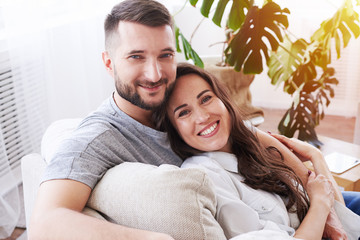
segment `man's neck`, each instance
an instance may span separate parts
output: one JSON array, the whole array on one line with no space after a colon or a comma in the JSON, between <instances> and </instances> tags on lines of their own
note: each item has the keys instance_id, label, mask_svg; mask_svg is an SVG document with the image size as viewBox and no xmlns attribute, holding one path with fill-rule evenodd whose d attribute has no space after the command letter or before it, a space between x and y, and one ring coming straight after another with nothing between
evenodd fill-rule
<instances>
[{"instance_id":1,"label":"man's neck","mask_svg":"<svg viewBox=\"0 0 360 240\"><path fill-rule=\"evenodd\" d=\"M152 111L150 110L145 110L133 104L119 96L118 94L114 93L113 96L115 102L118 108L124 112L129 116L142 124L151 128L155 128L155 127L152 121Z\"/></svg>"}]
</instances>

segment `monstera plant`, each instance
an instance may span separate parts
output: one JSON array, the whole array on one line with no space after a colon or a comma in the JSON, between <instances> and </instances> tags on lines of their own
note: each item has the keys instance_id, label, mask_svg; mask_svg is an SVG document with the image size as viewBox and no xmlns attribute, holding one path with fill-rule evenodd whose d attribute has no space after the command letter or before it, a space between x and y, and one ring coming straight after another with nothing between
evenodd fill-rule
<instances>
[{"instance_id":1,"label":"monstera plant","mask_svg":"<svg viewBox=\"0 0 360 240\"><path fill-rule=\"evenodd\" d=\"M360 35L359 16L354 9L354 5L360 5L360 0L344 0L341 6L332 17L322 22L318 30L308 39L294 39L287 29L289 24L288 19L290 12L287 8L282 8L273 1L269 0L264 2L262 6L255 5L253 0L203 0L200 9L201 14L207 18L213 9L212 20L217 26L232 30L228 36L224 52L226 65L233 66L236 71L242 71L247 74L258 74L262 72L266 63L268 75L273 85L283 84L283 91L291 95L293 100L289 108L278 125L278 132L292 138L298 130L298 139L307 141L317 146L321 145L316 135L315 128L324 116L324 108L330 104L330 99L334 97L334 86L339 83L335 76L335 71L331 66L331 49L335 47L337 56L341 57L341 50L347 46L351 38L356 38ZM176 28L177 50L182 51L187 59L192 59L196 65L203 67L203 63L201 59L178 28ZM195 7L199 0L189 0L190 4ZM226 25L221 27L222 19L226 17ZM224 11L229 3L229 11Z\"/></svg>"}]
</instances>

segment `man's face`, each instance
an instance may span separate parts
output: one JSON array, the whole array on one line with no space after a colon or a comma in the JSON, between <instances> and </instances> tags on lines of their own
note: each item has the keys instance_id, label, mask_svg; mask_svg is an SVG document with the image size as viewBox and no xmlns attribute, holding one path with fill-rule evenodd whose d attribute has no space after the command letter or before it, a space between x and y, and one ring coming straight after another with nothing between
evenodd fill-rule
<instances>
[{"instance_id":1,"label":"man's face","mask_svg":"<svg viewBox=\"0 0 360 240\"><path fill-rule=\"evenodd\" d=\"M118 41L114 48L114 52L112 61L114 70L113 73L117 92L122 98L139 107L146 110L151 110L160 105L163 101L166 93L168 89L174 82L176 74L175 47L175 41L173 32L170 26L150 27L136 23L126 22L120 22L118 28L120 36Z\"/></svg>"}]
</instances>

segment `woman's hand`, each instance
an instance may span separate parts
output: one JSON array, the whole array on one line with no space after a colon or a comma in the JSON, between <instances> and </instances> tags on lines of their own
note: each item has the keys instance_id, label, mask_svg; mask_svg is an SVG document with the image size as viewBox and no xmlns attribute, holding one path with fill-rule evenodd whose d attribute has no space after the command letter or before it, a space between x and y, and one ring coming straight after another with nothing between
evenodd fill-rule
<instances>
[{"instance_id":1,"label":"woman's hand","mask_svg":"<svg viewBox=\"0 0 360 240\"><path fill-rule=\"evenodd\" d=\"M282 135L270 133L271 135L272 136L278 140L290 149L298 158L304 162L309 160L313 162L315 160L319 158L322 158L322 154L320 150L309 144L305 142L295 138L288 138Z\"/></svg>"},{"instance_id":2,"label":"woman's hand","mask_svg":"<svg viewBox=\"0 0 360 240\"><path fill-rule=\"evenodd\" d=\"M334 203L334 193L332 185L330 181L324 176L320 174L316 176L313 172L308 176L308 181L306 185L307 192L310 200L310 207L305 217L296 231L294 237L302 239L320 239L325 234L335 236L334 233L323 232L326 231L327 219Z\"/></svg>"},{"instance_id":3,"label":"woman's hand","mask_svg":"<svg viewBox=\"0 0 360 240\"><path fill-rule=\"evenodd\" d=\"M332 208L330 213L328 216L325 226L323 236L323 238L328 238L334 240L347 240L348 238L346 233L334 209L335 208Z\"/></svg>"},{"instance_id":4,"label":"woman's hand","mask_svg":"<svg viewBox=\"0 0 360 240\"><path fill-rule=\"evenodd\" d=\"M314 204L314 203L318 204L322 204L325 208L326 207L330 213L330 211L334 203L334 190L331 181L325 177L326 176L320 174L316 176L313 172L309 175L309 176L306 188L310 201L310 205Z\"/></svg>"}]
</instances>

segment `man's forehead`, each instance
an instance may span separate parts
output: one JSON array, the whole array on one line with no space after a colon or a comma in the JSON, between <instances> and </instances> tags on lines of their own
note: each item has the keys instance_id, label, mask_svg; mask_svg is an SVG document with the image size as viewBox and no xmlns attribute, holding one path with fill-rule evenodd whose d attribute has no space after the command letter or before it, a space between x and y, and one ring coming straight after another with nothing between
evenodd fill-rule
<instances>
[{"instance_id":1,"label":"man's forehead","mask_svg":"<svg viewBox=\"0 0 360 240\"><path fill-rule=\"evenodd\" d=\"M175 38L172 31L171 27L169 26L149 27L141 24L125 22L120 22L118 30L119 37L118 40L119 47L123 49L124 51L137 53L153 51L158 52L162 52L175 51ZM120 24L123 24L122 27Z\"/></svg>"}]
</instances>

